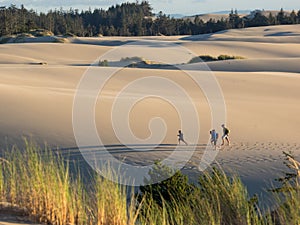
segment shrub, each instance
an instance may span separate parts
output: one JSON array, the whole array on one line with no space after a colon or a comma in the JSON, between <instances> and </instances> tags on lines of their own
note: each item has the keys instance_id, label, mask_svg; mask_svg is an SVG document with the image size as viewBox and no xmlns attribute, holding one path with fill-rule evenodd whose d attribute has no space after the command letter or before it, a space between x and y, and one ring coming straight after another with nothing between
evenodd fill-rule
<instances>
[{"instance_id":1,"label":"shrub","mask_svg":"<svg viewBox=\"0 0 300 225\"><path fill-rule=\"evenodd\" d=\"M222 60L227 60L240 59L244 59L244 57L238 56L221 55L220 55L216 58L212 56L208 55L201 55L203 56L198 56L191 59L188 63L188 64L202 62L208 62Z\"/></svg>"},{"instance_id":2,"label":"shrub","mask_svg":"<svg viewBox=\"0 0 300 225\"><path fill-rule=\"evenodd\" d=\"M68 32L63 36L68 37L78 37L76 35L70 32Z\"/></svg>"},{"instance_id":3,"label":"shrub","mask_svg":"<svg viewBox=\"0 0 300 225\"><path fill-rule=\"evenodd\" d=\"M14 39L14 36L4 36L0 38L0 44L4 44L9 42L13 37Z\"/></svg>"},{"instance_id":4,"label":"shrub","mask_svg":"<svg viewBox=\"0 0 300 225\"><path fill-rule=\"evenodd\" d=\"M291 224L300 224L300 162L297 161L290 151L289 153L283 152L286 158L285 164L289 169L289 170L284 177L277 179L281 184L281 187L273 189L274 194L277 200L278 205L279 205L277 209L272 213L275 218L275 223L280 225Z\"/></svg>"},{"instance_id":5,"label":"shrub","mask_svg":"<svg viewBox=\"0 0 300 225\"><path fill-rule=\"evenodd\" d=\"M179 202L183 202L188 200L189 194L193 193L194 185L189 184L187 176L183 175L180 171L175 171L174 175L172 170L166 166L160 163L156 163L152 171L149 172L150 180L145 180L145 183L154 183L149 185L143 186L140 187L141 193L140 199L141 198L145 197L147 202L150 199L156 202L159 206L163 206L163 201L168 201L175 200ZM163 181L156 183L157 181L163 179Z\"/></svg>"},{"instance_id":6,"label":"shrub","mask_svg":"<svg viewBox=\"0 0 300 225\"><path fill-rule=\"evenodd\" d=\"M31 31L29 33L36 37L52 36L54 36L54 34L50 31L43 29L37 29L33 30L29 30Z\"/></svg>"},{"instance_id":7,"label":"shrub","mask_svg":"<svg viewBox=\"0 0 300 225\"><path fill-rule=\"evenodd\" d=\"M99 61L98 65L102 67L108 67L109 65L109 64L108 60L102 60L104 61Z\"/></svg>"},{"instance_id":8,"label":"shrub","mask_svg":"<svg viewBox=\"0 0 300 225\"><path fill-rule=\"evenodd\" d=\"M136 56L132 57L129 57L121 58L120 62L127 62L138 63L144 61L145 61L144 58Z\"/></svg>"},{"instance_id":9,"label":"shrub","mask_svg":"<svg viewBox=\"0 0 300 225\"><path fill-rule=\"evenodd\" d=\"M214 169L209 172L205 172L200 176L198 185L189 184L187 177L178 171L170 178L161 182L140 188L141 192L138 198L139 202L143 204L139 216L140 221L144 224L230 224L234 225L253 224L264 224L264 220L261 220L255 208L255 201L250 201L245 187L237 176L227 176L222 170ZM171 174L171 170L159 164L149 173L151 179L156 180L157 177L165 176Z\"/></svg>"},{"instance_id":10,"label":"shrub","mask_svg":"<svg viewBox=\"0 0 300 225\"><path fill-rule=\"evenodd\" d=\"M207 55L201 55L203 56L198 56L193 58L188 62L189 64L194 63L203 62L216 61L217 59L211 56Z\"/></svg>"},{"instance_id":11,"label":"shrub","mask_svg":"<svg viewBox=\"0 0 300 225\"><path fill-rule=\"evenodd\" d=\"M55 37L54 41L52 42L57 43L67 43L68 41L68 39L66 38L59 37Z\"/></svg>"},{"instance_id":12,"label":"shrub","mask_svg":"<svg viewBox=\"0 0 300 225\"><path fill-rule=\"evenodd\" d=\"M235 56L223 55L219 55L218 58L218 60L226 60L241 59L245 59L243 57L239 56Z\"/></svg>"}]
</instances>

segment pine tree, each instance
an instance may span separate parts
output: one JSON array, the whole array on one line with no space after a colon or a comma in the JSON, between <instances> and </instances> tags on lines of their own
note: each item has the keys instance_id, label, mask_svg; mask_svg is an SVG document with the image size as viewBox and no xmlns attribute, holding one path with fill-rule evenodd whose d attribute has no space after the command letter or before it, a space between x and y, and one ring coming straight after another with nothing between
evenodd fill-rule
<instances>
[{"instance_id":1,"label":"pine tree","mask_svg":"<svg viewBox=\"0 0 300 225\"><path fill-rule=\"evenodd\" d=\"M276 19L270 11L268 18L268 21L269 25L275 25L276 23Z\"/></svg>"},{"instance_id":2,"label":"pine tree","mask_svg":"<svg viewBox=\"0 0 300 225\"><path fill-rule=\"evenodd\" d=\"M300 9L297 13L296 23L299 24L300 22Z\"/></svg>"},{"instance_id":3,"label":"pine tree","mask_svg":"<svg viewBox=\"0 0 300 225\"><path fill-rule=\"evenodd\" d=\"M277 24L281 25L282 24L286 24L286 19L285 14L283 10L283 9L282 7L280 11L277 15Z\"/></svg>"},{"instance_id":4,"label":"pine tree","mask_svg":"<svg viewBox=\"0 0 300 225\"><path fill-rule=\"evenodd\" d=\"M289 19L291 24L296 24L297 22L297 15L294 10L293 10L290 15L290 19Z\"/></svg>"}]
</instances>

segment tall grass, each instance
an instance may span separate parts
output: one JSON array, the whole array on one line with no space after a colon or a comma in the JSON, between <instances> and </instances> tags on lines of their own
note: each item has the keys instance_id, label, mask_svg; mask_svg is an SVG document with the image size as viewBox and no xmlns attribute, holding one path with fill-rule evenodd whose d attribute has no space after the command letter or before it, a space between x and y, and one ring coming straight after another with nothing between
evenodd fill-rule
<instances>
[{"instance_id":1,"label":"tall grass","mask_svg":"<svg viewBox=\"0 0 300 225\"><path fill-rule=\"evenodd\" d=\"M280 179L283 185L279 188L275 190L276 192L275 196L277 200L278 206L276 210L273 213L277 225L294 224L300 224L300 163L289 153L283 152L286 157L287 163L285 163L290 170L291 171L287 172L285 178Z\"/></svg>"},{"instance_id":2,"label":"tall grass","mask_svg":"<svg viewBox=\"0 0 300 225\"><path fill-rule=\"evenodd\" d=\"M134 220L128 216L126 194L124 188L117 184L97 176L93 177L93 189L88 185L84 185L79 175L76 177L70 175L68 162L58 155L54 154L51 149L47 148L41 149L31 141L25 140L25 148L21 150L15 147L10 151L5 152L1 165L0 176L0 187L1 199L23 208L25 208L33 221L59 225L70 224L98 224L135 224ZM131 207L130 215L135 216L135 208Z\"/></svg>"},{"instance_id":3,"label":"tall grass","mask_svg":"<svg viewBox=\"0 0 300 225\"><path fill-rule=\"evenodd\" d=\"M14 147L11 152L6 152L5 156L8 162L2 169L3 173L4 187L5 191L3 197L8 201L19 206L27 209L29 214L33 220L38 220L42 222L61 224L74 223L76 219L80 221L79 213L81 215L80 208L73 199L78 199L79 192L76 190L76 186L71 185L68 166L60 156L55 157L50 149L46 148L42 150L31 142L25 141L26 147L22 151Z\"/></svg>"},{"instance_id":4,"label":"tall grass","mask_svg":"<svg viewBox=\"0 0 300 225\"><path fill-rule=\"evenodd\" d=\"M0 195L1 201L5 201L26 209L32 220L36 222L42 222L61 225L73 224L84 225L129 225L138 224L183 225L187 224L232 225L269 225L300 224L300 190L299 186L300 164L293 157L289 159L291 169L295 171L295 179L289 185L284 193L276 193L278 207L272 212L262 214L255 201L250 199L245 187L236 175L227 175L220 169L213 169L202 174L199 178L198 184L190 184L187 178L178 171L170 178L158 184L154 184L141 188L139 194L135 195L129 188L113 182L98 175L92 175L89 184L83 182L80 173L74 174L70 171L68 161L48 148L40 148L31 141L25 141L25 149L14 148L10 151L5 151L0 162ZM106 176L113 178L118 174L108 168L104 171ZM163 174L170 172L168 168L158 167L161 171L151 172L155 177L159 172Z\"/></svg>"}]
</instances>

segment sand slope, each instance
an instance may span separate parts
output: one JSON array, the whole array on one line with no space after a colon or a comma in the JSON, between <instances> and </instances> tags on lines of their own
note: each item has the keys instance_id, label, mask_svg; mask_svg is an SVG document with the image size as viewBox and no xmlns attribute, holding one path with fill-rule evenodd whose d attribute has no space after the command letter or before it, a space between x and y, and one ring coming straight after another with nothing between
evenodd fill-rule
<instances>
[{"instance_id":1,"label":"sand slope","mask_svg":"<svg viewBox=\"0 0 300 225\"><path fill-rule=\"evenodd\" d=\"M160 39L171 42L175 42L189 49L198 55L208 55L217 56L223 54L243 56L245 60L222 61L207 63L216 76L224 95L227 109L227 124L231 131L232 146L224 149L219 153L217 160L225 169L237 171L253 193L263 188L265 183L280 175L280 171L284 169L282 162L282 151L294 151L295 156L299 156L300 112L300 41L299 24L289 26L265 27L226 31L211 35L203 35L186 37L92 38L84 38L70 39L70 43L61 44L55 43L32 43L0 45L0 145L2 149L13 144L22 144L22 134L31 136L40 143L46 142L53 147L67 148L76 147L72 124L72 112L73 100L78 83L90 64L100 56L109 50L122 44L138 40L155 40ZM118 91L138 77L159 76L173 79L188 89L195 102L201 118L200 139L198 145L205 145L208 140L208 132L211 128L209 107L204 96L180 71L168 70L127 68L119 71L104 90L101 98L96 105L96 121L98 131L105 144L117 144L118 142L110 123L111 108ZM149 99L134 108L130 121L132 129L139 138L147 138L150 134L148 124L150 119L157 116L164 118L168 128L163 144L176 144L176 132L180 127L180 121L176 112L169 104L155 99ZM136 163L160 157L167 152L167 148L161 148L157 151L140 153L127 153L125 147L121 153ZM145 85L137 88L131 94L143 93L156 87ZM195 163L192 158L187 170L190 175L195 171ZM195 157L199 159L205 148L200 146ZM107 68L96 67L95 69L99 75ZM222 128L217 127L219 134Z\"/></svg>"},{"instance_id":2,"label":"sand slope","mask_svg":"<svg viewBox=\"0 0 300 225\"><path fill-rule=\"evenodd\" d=\"M284 142L298 142L297 132L299 105L299 73L300 44L285 42L290 36L298 35L298 25L288 26L265 27L226 31L221 34L213 34L211 40L183 41L178 37L177 42L199 55L208 55L217 56L221 54L238 55L247 58L243 60L235 60L212 62L207 63L216 76L224 93L228 114L228 122L236 141L243 141L254 140ZM73 100L75 89L90 63L112 48L112 43L119 44L129 41L137 40L143 38L105 38L89 39L80 38L88 44L78 44L76 39L73 44L36 43L0 45L0 53L1 105L6 107L1 108L0 130L1 136L11 139L19 138L22 134L29 134L52 144L66 147L75 145L71 121ZM179 83L185 83L185 78L180 78L180 72L176 71L133 69L124 69L117 76L115 84L107 88L106 92L110 97L115 96L118 91L134 77L158 75L166 77L177 73ZM253 36L263 38L267 34L278 33L277 38L281 39L283 43L271 43L233 41L235 37L248 37L248 32ZM202 135L207 139L207 131L210 127L204 116ZM196 97L201 99L198 109L207 110L207 106L203 102L203 95ZM139 129L139 135L144 137L148 134L146 122L145 129ZM176 137L169 133L166 141L169 143L174 142ZM106 132L104 139L114 142L111 133ZM111 106L111 102L108 100L102 104L101 109ZM232 41L220 41L219 38L231 36ZM176 123L168 130L176 132L178 123ZM165 40L174 41L174 37L161 37ZM191 94L197 92L197 88L189 88ZM159 37L148 37L144 39L159 39ZM97 68L99 75L104 68ZM146 87L140 87L139 91L143 91ZM157 105L149 108L157 109ZM276 132L279 126L280 132ZM104 130L109 130L106 126ZM142 111L143 107L138 110ZM192 65L189 69L193 69Z\"/></svg>"}]
</instances>

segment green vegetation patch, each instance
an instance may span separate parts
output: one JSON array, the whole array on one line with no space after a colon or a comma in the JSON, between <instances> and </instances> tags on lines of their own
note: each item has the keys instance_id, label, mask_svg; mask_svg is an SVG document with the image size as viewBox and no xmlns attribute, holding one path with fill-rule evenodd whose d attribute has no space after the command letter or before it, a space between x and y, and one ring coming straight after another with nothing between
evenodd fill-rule
<instances>
[{"instance_id":1,"label":"green vegetation patch","mask_svg":"<svg viewBox=\"0 0 300 225\"><path fill-rule=\"evenodd\" d=\"M7 35L7 36L0 37L0 44L4 44L9 42L12 38L13 38L15 37L11 35Z\"/></svg>"},{"instance_id":2,"label":"green vegetation patch","mask_svg":"<svg viewBox=\"0 0 300 225\"><path fill-rule=\"evenodd\" d=\"M188 63L188 64L202 62L220 61L223 60L236 60L245 59L245 58L241 56L237 56L223 55L224 54L217 56L219 57L215 57L208 55L203 55L192 58Z\"/></svg>"},{"instance_id":3,"label":"green vegetation patch","mask_svg":"<svg viewBox=\"0 0 300 225\"><path fill-rule=\"evenodd\" d=\"M32 29L34 30L30 30L29 33L35 37L41 37L50 36L54 36L54 35L51 31L44 29Z\"/></svg>"}]
</instances>

